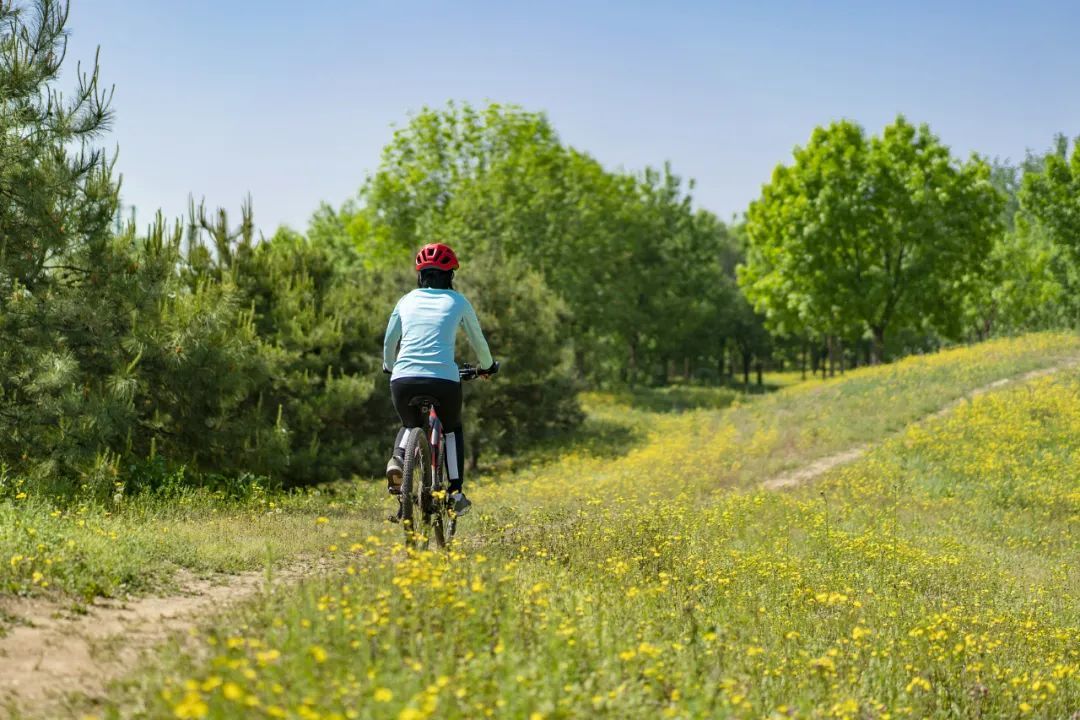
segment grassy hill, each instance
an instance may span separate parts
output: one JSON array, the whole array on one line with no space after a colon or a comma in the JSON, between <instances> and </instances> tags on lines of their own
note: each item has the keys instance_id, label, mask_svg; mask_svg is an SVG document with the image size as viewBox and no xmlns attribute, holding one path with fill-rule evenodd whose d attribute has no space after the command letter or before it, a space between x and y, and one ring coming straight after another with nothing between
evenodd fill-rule
<instances>
[{"instance_id":1,"label":"grassy hill","mask_svg":"<svg viewBox=\"0 0 1080 720\"><path fill-rule=\"evenodd\" d=\"M355 514L385 504L375 486L327 506L322 498L286 502L280 516L305 528L304 547L321 540L321 553L339 568L204 620L196 635L177 639L151 663L116 686L101 716L368 718L485 717L1066 717L1080 707L1080 619L1077 522L1080 494L1080 372L1072 369L999 387L936 416L934 412L980 387L1059 363L1080 350L1074 337L1041 335L996 342L851 373L842 379L798 385L725 408L714 399L671 405L652 397L589 396L590 422L576 445L567 452L521 459L477 483L478 508L454 553L407 553L398 543L399 530ZM783 492L762 489L764 479L860 443L874 444L864 457Z\"/></svg>"}]
</instances>

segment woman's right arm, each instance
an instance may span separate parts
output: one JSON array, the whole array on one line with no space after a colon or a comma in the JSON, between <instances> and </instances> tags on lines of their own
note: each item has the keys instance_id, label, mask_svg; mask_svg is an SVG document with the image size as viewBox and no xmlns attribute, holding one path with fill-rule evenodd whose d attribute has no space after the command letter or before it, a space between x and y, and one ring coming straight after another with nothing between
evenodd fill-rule
<instances>
[{"instance_id":1,"label":"woman's right arm","mask_svg":"<svg viewBox=\"0 0 1080 720\"><path fill-rule=\"evenodd\" d=\"M494 362L474 309L466 298L461 322L469 342L477 356L482 369L487 370L493 366Z\"/></svg>"}]
</instances>

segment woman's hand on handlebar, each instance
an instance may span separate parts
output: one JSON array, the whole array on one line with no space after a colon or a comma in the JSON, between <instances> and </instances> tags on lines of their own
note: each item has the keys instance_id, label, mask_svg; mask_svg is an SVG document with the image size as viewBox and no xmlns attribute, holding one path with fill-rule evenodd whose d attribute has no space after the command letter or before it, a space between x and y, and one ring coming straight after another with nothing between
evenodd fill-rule
<instances>
[{"instance_id":1,"label":"woman's hand on handlebar","mask_svg":"<svg viewBox=\"0 0 1080 720\"><path fill-rule=\"evenodd\" d=\"M498 372L500 366L498 362L494 361L490 368L484 369L477 368L469 364L460 365L459 372L460 378L464 381L480 378L486 380Z\"/></svg>"}]
</instances>

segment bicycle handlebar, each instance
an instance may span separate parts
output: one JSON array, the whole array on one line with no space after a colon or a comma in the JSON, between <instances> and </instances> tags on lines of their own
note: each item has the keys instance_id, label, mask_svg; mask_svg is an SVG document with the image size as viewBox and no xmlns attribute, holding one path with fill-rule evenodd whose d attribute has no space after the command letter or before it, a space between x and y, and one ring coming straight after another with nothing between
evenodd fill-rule
<instances>
[{"instance_id":1,"label":"bicycle handlebar","mask_svg":"<svg viewBox=\"0 0 1080 720\"><path fill-rule=\"evenodd\" d=\"M470 364L463 364L459 369L459 376L462 381L468 381L483 377L489 377L495 374L499 371L500 365L498 361L495 361L490 369L484 370L476 367Z\"/></svg>"}]
</instances>

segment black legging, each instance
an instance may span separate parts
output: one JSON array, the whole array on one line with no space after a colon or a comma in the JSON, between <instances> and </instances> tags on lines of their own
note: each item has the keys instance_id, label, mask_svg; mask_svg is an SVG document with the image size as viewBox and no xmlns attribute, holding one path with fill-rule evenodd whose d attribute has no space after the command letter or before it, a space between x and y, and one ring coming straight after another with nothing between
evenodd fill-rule
<instances>
[{"instance_id":1,"label":"black legging","mask_svg":"<svg viewBox=\"0 0 1080 720\"><path fill-rule=\"evenodd\" d=\"M462 394L461 383L443 379L420 377L403 377L391 381L391 392L394 405L403 427L399 431L394 444L394 453L403 457L402 443L407 429L426 427L427 418L422 416L419 406L410 404L413 398L426 395L436 401L438 414L446 436L453 435L454 448L446 447L448 461L456 455L456 478L449 478L448 490L452 492L461 491L464 478L464 441L461 417L462 411ZM451 468L450 475L455 474Z\"/></svg>"}]
</instances>

